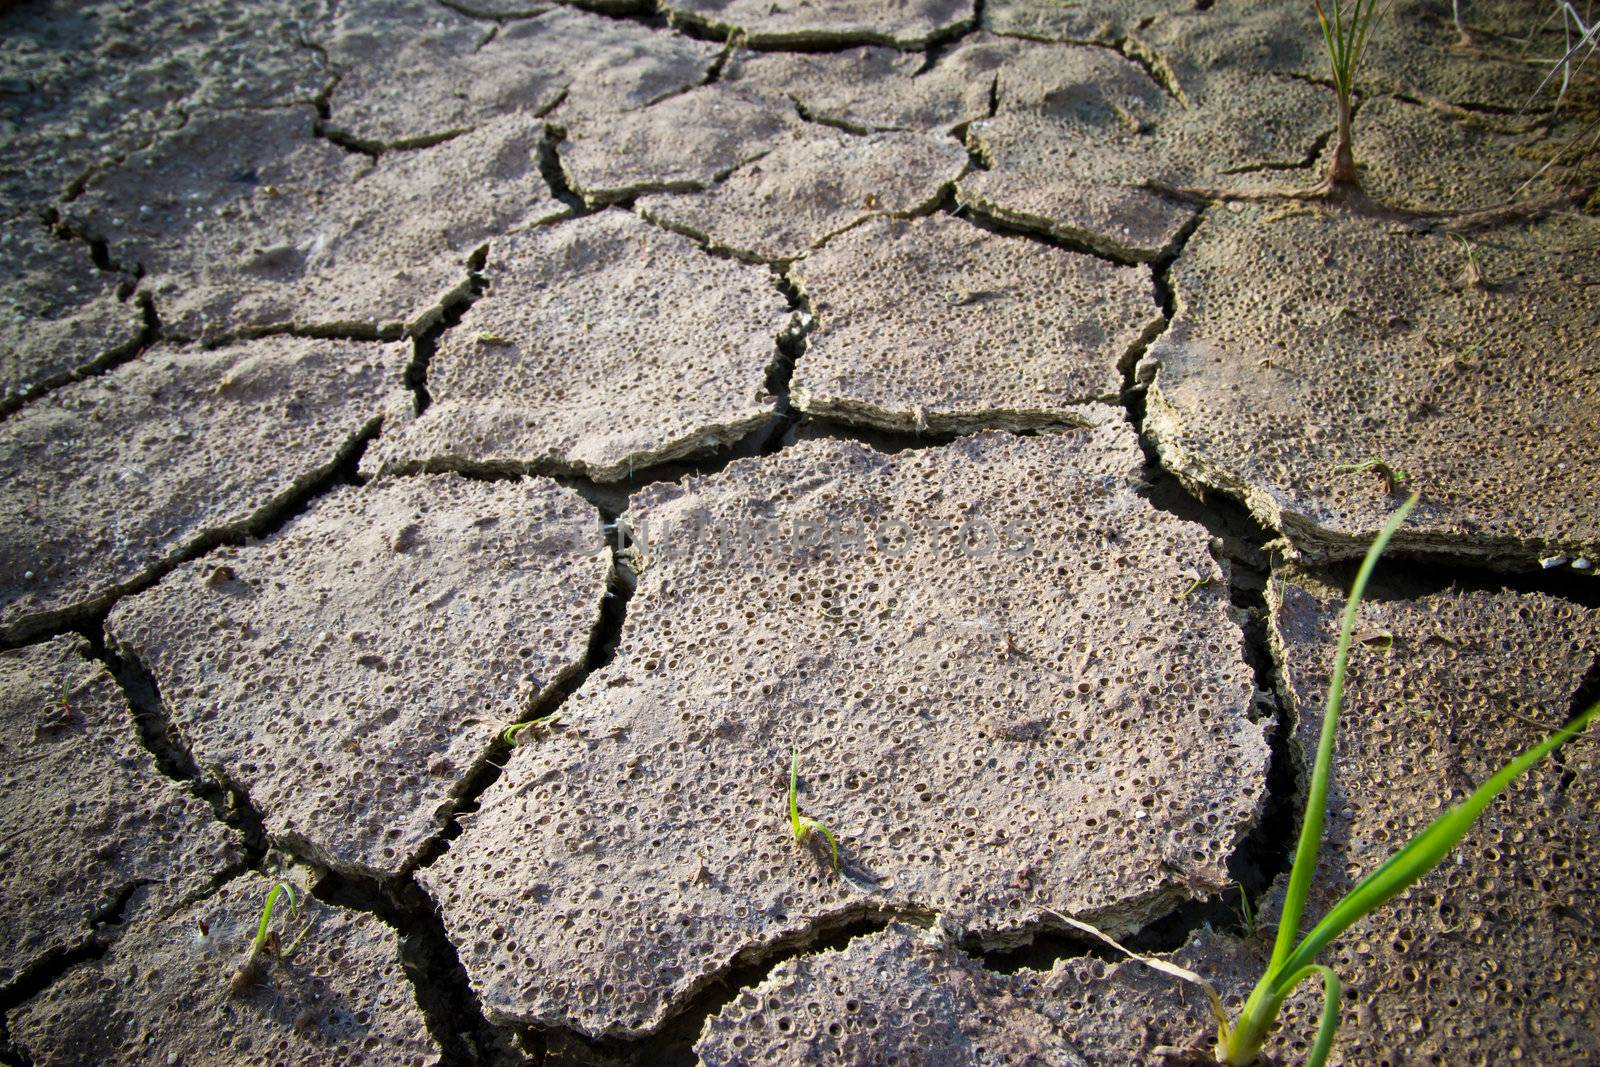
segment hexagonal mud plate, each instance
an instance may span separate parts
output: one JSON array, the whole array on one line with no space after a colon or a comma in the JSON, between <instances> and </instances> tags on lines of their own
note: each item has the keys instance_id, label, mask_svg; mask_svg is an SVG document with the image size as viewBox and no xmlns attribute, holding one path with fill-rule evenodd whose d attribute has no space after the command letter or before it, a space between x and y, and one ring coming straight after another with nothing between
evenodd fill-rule
<instances>
[{"instance_id":1,"label":"hexagonal mud plate","mask_svg":"<svg viewBox=\"0 0 1600 1067\"><path fill-rule=\"evenodd\" d=\"M87 943L107 915L122 919L172 907L209 888L212 879L244 859L237 834L216 821L207 805L159 773L154 758L138 744L133 715L118 685L101 665L87 658L77 638L57 638L47 643L0 652L0 834L5 842L5 862L0 865L0 919L8 933L0 944L0 985L9 985L32 963Z\"/></svg>"},{"instance_id":2,"label":"hexagonal mud plate","mask_svg":"<svg viewBox=\"0 0 1600 1067\"><path fill-rule=\"evenodd\" d=\"M1105 48L1063 45L1030 49L1004 64L999 73L997 114L969 126L968 142L990 165L958 183L958 201L998 219L1082 243L1121 260L1153 260L1174 251L1195 211L1190 203L1154 192L1156 187L1246 190L1279 180L1278 168L1303 164L1323 138L1328 119L1326 91L1297 80L1236 68L1185 70L1186 80L1163 85L1134 63Z\"/></svg>"},{"instance_id":3,"label":"hexagonal mud plate","mask_svg":"<svg viewBox=\"0 0 1600 1067\"><path fill-rule=\"evenodd\" d=\"M1600 431L1592 414L1600 405L1600 310L1591 269L1600 236L1594 221L1575 216L1486 234L1471 249L1479 280L1469 272L1467 248L1443 235L1420 235L1346 213L1236 206L1216 209L1205 221L1172 271L1179 313L1147 356L1146 376L1153 371L1145 427L1168 467L1194 486L1234 493L1308 559L1357 558L1405 488L1420 490L1424 501L1395 538L1392 551L1440 553L1507 567L1600 555L1600 516L1590 504L1591 477L1582 458L1600 450Z\"/></svg>"},{"instance_id":4,"label":"hexagonal mud plate","mask_svg":"<svg viewBox=\"0 0 1600 1067\"><path fill-rule=\"evenodd\" d=\"M767 271L707 256L687 237L663 231L624 211L610 211L495 243L486 269L491 289L444 338L428 369L431 406L413 422L397 426L376 443L362 466L372 472L423 467L497 471L562 470L605 480L627 479L634 470L740 439L771 420L775 405L765 379L778 354L776 342L792 316Z\"/></svg>"},{"instance_id":5,"label":"hexagonal mud plate","mask_svg":"<svg viewBox=\"0 0 1600 1067\"><path fill-rule=\"evenodd\" d=\"M408 1067L437 1062L438 1048L428 1033L400 957L398 935L373 915L329 907L298 888L299 913L291 914L282 897L274 911L273 929L285 949L305 932L289 959L268 957L253 979L232 990L273 881L256 873L227 882L216 894L180 912L135 925L106 956L78 966L11 1015L11 1036L36 1062L225 1063L239 1067L293 1063L376 1064Z\"/></svg>"},{"instance_id":6,"label":"hexagonal mud plate","mask_svg":"<svg viewBox=\"0 0 1600 1067\"><path fill-rule=\"evenodd\" d=\"M651 1032L724 968L870 914L939 914L985 944L1012 943L1055 921L1046 909L1090 915L1116 931L1136 927L1207 885L1225 885L1227 860L1262 800L1267 744L1249 712L1254 686L1203 530L1152 508L1132 487L1143 465L1133 434L1115 409L1084 409L1094 428L1022 439L994 433L892 457L841 441L807 441L766 460L738 461L720 475L645 490L628 514L641 573L616 660L588 678L538 745L519 747L452 850L422 872L489 1016L613 1036ZM839 835L841 871L819 835L805 847L792 838L785 798L792 752L799 753L799 808ZM1186 598L1197 576L1214 580Z\"/></svg>"},{"instance_id":7,"label":"hexagonal mud plate","mask_svg":"<svg viewBox=\"0 0 1600 1067\"><path fill-rule=\"evenodd\" d=\"M143 340L145 329L143 309L136 301L117 299L120 286L132 287L133 278L96 269L86 247L49 236L35 219L0 222L0 413L14 408L25 399L131 354Z\"/></svg>"},{"instance_id":8,"label":"hexagonal mud plate","mask_svg":"<svg viewBox=\"0 0 1600 1067\"><path fill-rule=\"evenodd\" d=\"M407 346L274 337L214 350L158 348L106 374L63 387L0 422L0 632L10 641L98 609L171 563L225 536L240 536L335 469L376 428L383 411L412 404L402 376L411 356Z\"/></svg>"},{"instance_id":9,"label":"hexagonal mud plate","mask_svg":"<svg viewBox=\"0 0 1600 1067\"><path fill-rule=\"evenodd\" d=\"M853 44L881 44L909 50L925 48L939 39L953 37L975 23L972 0L765 0L663 0L661 7L672 21L689 25L725 38L736 38L753 47L809 48Z\"/></svg>"},{"instance_id":10,"label":"hexagonal mud plate","mask_svg":"<svg viewBox=\"0 0 1600 1067\"><path fill-rule=\"evenodd\" d=\"M108 636L153 675L174 724L200 764L246 793L262 813L268 834L323 865L378 877L396 876L434 833L465 778L504 726L521 718L580 666L595 621L609 565L592 510L573 494L546 481L489 483L447 475L394 480L334 492L275 536L249 547L221 550L177 570L147 592L119 603L107 621Z\"/></svg>"},{"instance_id":11,"label":"hexagonal mud plate","mask_svg":"<svg viewBox=\"0 0 1600 1067\"><path fill-rule=\"evenodd\" d=\"M442 315L442 305L467 293L468 261L490 236L557 217L568 209L551 198L537 167L536 153L541 134L538 124L510 116L432 148L387 154L375 162L313 137L314 112L307 108L264 112L244 111L198 114L181 129L98 175L66 211L71 226L107 240L112 260L145 273L143 284L155 297L167 337L217 339L291 328L303 333L385 337L423 329Z\"/></svg>"},{"instance_id":12,"label":"hexagonal mud plate","mask_svg":"<svg viewBox=\"0 0 1600 1067\"><path fill-rule=\"evenodd\" d=\"M703 193L646 196L637 203L638 212L656 223L694 235L714 249L759 262L795 259L839 232L878 215L901 217L932 211L967 165L967 154L951 139L923 133L895 132L860 136L831 131L807 131L732 174L728 179Z\"/></svg>"},{"instance_id":13,"label":"hexagonal mud plate","mask_svg":"<svg viewBox=\"0 0 1600 1067\"><path fill-rule=\"evenodd\" d=\"M1122 267L1021 236L994 233L947 215L906 221L872 220L841 235L792 269L791 278L808 298L817 321L793 376L792 399L799 411L893 430L964 431L988 427L1023 429L1071 423L1075 404L1114 398L1122 386L1122 367L1162 321L1147 268Z\"/></svg>"}]
</instances>

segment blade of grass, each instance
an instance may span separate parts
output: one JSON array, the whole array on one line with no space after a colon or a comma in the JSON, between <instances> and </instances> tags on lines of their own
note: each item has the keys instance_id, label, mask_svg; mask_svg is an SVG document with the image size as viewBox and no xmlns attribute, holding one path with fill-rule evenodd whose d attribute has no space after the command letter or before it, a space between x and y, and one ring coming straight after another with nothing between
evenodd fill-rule
<instances>
[{"instance_id":1,"label":"blade of grass","mask_svg":"<svg viewBox=\"0 0 1600 1067\"><path fill-rule=\"evenodd\" d=\"M1466 800L1448 810L1353 888L1316 924L1285 961L1285 970L1307 965L1333 939L1358 920L1413 884L1434 868L1465 835L1489 803L1541 759L1585 729L1600 713L1599 701L1561 729L1525 751L1477 788Z\"/></svg>"},{"instance_id":2,"label":"blade of grass","mask_svg":"<svg viewBox=\"0 0 1600 1067\"><path fill-rule=\"evenodd\" d=\"M1303 822L1268 972L1280 970L1294 948L1320 847L1337 725L1343 697L1345 672L1359 604L1380 555L1402 523L1418 502L1418 494L1413 493L1382 527L1365 557L1351 590L1342 622L1313 773L1307 797Z\"/></svg>"},{"instance_id":3,"label":"blade of grass","mask_svg":"<svg viewBox=\"0 0 1600 1067\"><path fill-rule=\"evenodd\" d=\"M271 920L279 895L288 894L290 912L298 911L298 901L293 888L288 882L278 882L269 890L259 921L256 935L251 946L252 953L259 952L266 942L269 933Z\"/></svg>"}]
</instances>

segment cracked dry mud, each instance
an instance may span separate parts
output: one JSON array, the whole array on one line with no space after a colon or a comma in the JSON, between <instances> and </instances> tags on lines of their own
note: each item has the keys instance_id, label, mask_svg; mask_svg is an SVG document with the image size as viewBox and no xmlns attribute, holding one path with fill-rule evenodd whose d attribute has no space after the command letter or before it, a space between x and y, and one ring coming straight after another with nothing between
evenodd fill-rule
<instances>
[{"instance_id":1,"label":"cracked dry mud","mask_svg":"<svg viewBox=\"0 0 1600 1067\"><path fill-rule=\"evenodd\" d=\"M168 335L210 341L269 332L392 337L425 329L468 290L469 259L491 236L550 220L567 211L546 191L535 157L541 133L538 123L511 115L432 148L369 160L314 136L315 112L308 107L262 113L210 112L97 176L65 212L68 226L107 243L112 261L143 274L142 287L156 299Z\"/></svg>"},{"instance_id":2,"label":"cracked dry mud","mask_svg":"<svg viewBox=\"0 0 1600 1067\"><path fill-rule=\"evenodd\" d=\"M81 640L60 636L42 644L0 652L0 789L8 796L28 796L28 808L7 804L0 812L0 834L6 842L0 867L0 916L9 935L0 944L0 987L47 958L93 941L104 924L169 911L206 890L212 880L243 860L237 834L215 821L207 805L161 775L152 756L140 746L132 710L107 670L88 656Z\"/></svg>"},{"instance_id":3,"label":"cracked dry mud","mask_svg":"<svg viewBox=\"0 0 1600 1067\"><path fill-rule=\"evenodd\" d=\"M1587 1063L1600 1054L1600 1031L1594 1020L1596 933L1583 917L1595 898L1596 744L1586 737L1567 747L1562 763L1545 763L1496 802L1459 846L1460 862L1448 862L1341 938L1325 959L1347 983L1344 1016L1330 1063ZM1330 822L1307 915L1317 917L1398 846L1503 764L1565 720L1600 648L1600 612L1541 594L1410 591L1387 587L1361 609L1329 805ZM1215 1034L1201 993L1135 962L1061 961L1050 972L984 972L972 956L921 931L895 926L836 951L791 959L709 1018L695 1050L707 1064L917 1061L921 1050L939 1049L928 1062L985 1062L1156 1063L1155 1048L1199 1046ZM1308 590L1291 577L1270 582L1271 634L1298 727L1292 742L1306 761L1314 751L1343 601L1342 592ZM1235 1012L1270 954L1269 929L1245 940L1202 931L1168 959L1212 981ZM1269 1051L1283 1063L1303 1061L1322 1005L1304 990L1292 997ZM1532 676L1523 667L1536 657L1547 669Z\"/></svg>"},{"instance_id":4,"label":"cracked dry mud","mask_svg":"<svg viewBox=\"0 0 1600 1067\"><path fill-rule=\"evenodd\" d=\"M734 442L772 420L775 402L765 381L792 316L765 269L707 257L687 238L663 231L629 214L610 212L495 242L485 269L489 289L447 337L429 367L431 406L411 423L397 422L362 461L367 470L446 469L515 472L545 469L581 473L602 482L626 479L632 471Z\"/></svg>"},{"instance_id":5,"label":"cracked dry mud","mask_svg":"<svg viewBox=\"0 0 1600 1067\"><path fill-rule=\"evenodd\" d=\"M401 346L276 337L210 350L162 346L104 375L67 385L0 422L0 459L8 473L0 492L0 633L12 640L89 615L223 537L240 535L277 513L311 486L323 480L375 429L384 410L406 404L402 376L410 354Z\"/></svg>"},{"instance_id":6,"label":"cracked dry mud","mask_svg":"<svg viewBox=\"0 0 1600 1067\"><path fill-rule=\"evenodd\" d=\"M778 98L717 85L691 89L652 106L620 116L602 115L569 125L559 150L563 174L569 186L592 207L651 192L703 189L748 162L766 154L802 123Z\"/></svg>"},{"instance_id":7,"label":"cracked dry mud","mask_svg":"<svg viewBox=\"0 0 1600 1067\"><path fill-rule=\"evenodd\" d=\"M1078 404L1117 397L1125 364L1163 321L1147 268L1119 266L1016 235L990 232L943 214L910 221L876 220L850 230L796 265L790 275L816 315L805 355L797 365L791 393L800 411L892 430L951 432L989 427L1022 430L1074 422Z\"/></svg>"},{"instance_id":8,"label":"cracked dry mud","mask_svg":"<svg viewBox=\"0 0 1600 1067\"><path fill-rule=\"evenodd\" d=\"M12 1033L17 1044L38 1062L171 1063L278 1065L287 1063L372 1064L414 1067L437 1062L438 1048L425 1029L421 1011L405 989L397 934L372 915L325 906L302 887L296 891L302 904L287 930L307 933L290 957L271 960L256 980L237 994L229 989L240 964L236 946L252 938L263 902L275 880L251 872L222 886L215 894L180 911L136 922L105 955L69 973L47 1001L27 1004L15 1016Z\"/></svg>"},{"instance_id":9,"label":"cracked dry mud","mask_svg":"<svg viewBox=\"0 0 1600 1067\"><path fill-rule=\"evenodd\" d=\"M882 44L905 50L924 48L973 26L975 19L973 0L750 0L661 0L660 7L672 21L755 48L803 48L858 44Z\"/></svg>"},{"instance_id":10,"label":"cracked dry mud","mask_svg":"<svg viewBox=\"0 0 1600 1067\"><path fill-rule=\"evenodd\" d=\"M615 662L593 674L567 703L550 739L515 753L461 840L419 877L435 895L489 1017L622 1037L649 1032L730 961L872 914L941 915L989 946L1017 941L1056 911L1091 914L1112 930L1133 930L1205 885L1225 885L1227 857L1255 818L1268 751L1262 725L1251 720L1252 679L1224 597L1178 595L1198 577L1221 579L1200 528L1154 509L1133 490L1142 456L1115 408L1084 410L1093 427L1024 439L995 434L890 458L851 442L806 442L768 461L741 460L722 474L648 491L628 511L639 578ZM842 874L772 831L792 747L802 758L803 807L842 838Z\"/></svg>"},{"instance_id":11,"label":"cracked dry mud","mask_svg":"<svg viewBox=\"0 0 1600 1067\"><path fill-rule=\"evenodd\" d=\"M967 164L966 154L951 140L921 133L889 132L860 136L824 131L806 131L731 174L727 180L702 193L644 196L637 203L638 212L650 221L698 237L712 249L755 261L794 260L857 224L877 216L907 217L932 212Z\"/></svg>"},{"instance_id":12,"label":"cracked dry mud","mask_svg":"<svg viewBox=\"0 0 1600 1067\"><path fill-rule=\"evenodd\" d=\"M930 70L925 56L888 47L871 46L816 54L781 52L736 52L723 74L724 82L788 96L808 119L860 133L900 130L949 130L989 115L996 72L1007 59L1028 47L1021 42L977 33L940 54Z\"/></svg>"},{"instance_id":13,"label":"cracked dry mud","mask_svg":"<svg viewBox=\"0 0 1600 1067\"><path fill-rule=\"evenodd\" d=\"M1600 519L1592 488L1600 406L1600 169L1558 153L1600 107L1592 72L1524 109L1566 36L1544 0L1396 0L1358 73L1355 144L1365 198L1305 200L1333 153L1334 105L1314 5L1243 0L451 0L0 0L0 690L0 1063L394 1063L464 1067L770 1063L1155 1064L1215 1037L1201 994L1071 932L1071 914L1209 977L1237 1009L1267 960L1351 565L1408 488L1422 493L1362 607L1314 913L1503 761L1600 695ZM1600 741L1570 744L1501 798L1446 864L1335 942L1326 957L1347 983L1333 1062L1587 1065L1600 1059L1595 850ZM1291 997L1268 1059L1303 1063L1321 1003L1310 987ZM303 908L280 902L263 957L242 970L268 890L286 878ZM786 797L796 755L798 811L838 836L794 838Z\"/></svg>"},{"instance_id":14,"label":"cracked dry mud","mask_svg":"<svg viewBox=\"0 0 1600 1067\"><path fill-rule=\"evenodd\" d=\"M24 400L133 353L145 336L143 308L135 301L118 298L120 289L133 286L131 276L98 270L88 258L78 255L68 242L51 237L35 219L24 218L0 222L0 267L4 278L0 290L0 412L12 409Z\"/></svg>"},{"instance_id":15,"label":"cracked dry mud","mask_svg":"<svg viewBox=\"0 0 1600 1067\"><path fill-rule=\"evenodd\" d=\"M1232 66L1181 65L1163 86L1138 65L1105 48L1065 45L1032 48L1001 66L997 87L998 111L968 127L968 142L987 165L958 184L958 200L973 210L1022 227L1073 240L1117 258L1150 261L1173 251L1196 209L1153 192L1146 185L1221 187L1243 191L1263 184L1260 172L1298 165L1314 151L1328 124L1328 90L1285 77Z\"/></svg>"},{"instance_id":16,"label":"cracked dry mud","mask_svg":"<svg viewBox=\"0 0 1600 1067\"><path fill-rule=\"evenodd\" d=\"M1172 273L1178 311L1169 329L1150 349L1140 373L1151 376L1145 429L1171 471L1198 487L1238 494L1262 522L1282 532L1297 553L1312 560L1358 557L1396 500L1382 471L1342 469L1377 460L1423 495L1416 513L1396 537L1396 546L1513 568L1600 558L1600 513L1593 506L1591 458L1599 447L1600 313L1593 270L1600 232L1593 218L1571 216L1485 235L1470 250L1480 278L1470 275L1468 249L1445 236L1409 233L1378 221L1313 211L1283 215L1266 206L1217 208L1202 224Z\"/></svg>"},{"instance_id":17,"label":"cracked dry mud","mask_svg":"<svg viewBox=\"0 0 1600 1067\"><path fill-rule=\"evenodd\" d=\"M338 490L269 539L247 547L224 549L181 567L150 591L119 603L107 621L107 634L121 654L149 670L179 737L200 765L250 798L271 838L331 868L384 878L399 874L435 832L467 772L500 728L525 717L580 665L609 569L590 510L572 493L540 479L495 485L437 474Z\"/></svg>"},{"instance_id":18,"label":"cracked dry mud","mask_svg":"<svg viewBox=\"0 0 1600 1067\"><path fill-rule=\"evenodd\" d=\"M373 148L414 146L436 142L511 114L533 126L559 106L558 116L607 115L648 104L702 82L721 49L627 21L614 21L558 4L543 5L536 17L514 19L500 26L428 0L357 0L342 6L330 25L312 30L338 80L329 99L329 128L360 145Z\"/></svg>"}]
</instances>

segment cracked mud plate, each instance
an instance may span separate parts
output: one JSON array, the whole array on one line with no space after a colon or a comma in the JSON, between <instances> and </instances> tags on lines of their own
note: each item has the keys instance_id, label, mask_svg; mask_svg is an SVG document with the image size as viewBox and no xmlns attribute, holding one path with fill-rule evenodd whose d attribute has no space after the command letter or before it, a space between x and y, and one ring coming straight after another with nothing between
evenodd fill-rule
<instances>
[{"instance_id":1,"label":"cracked mud plate","mask_svg":"<svg viewBox=\"0 0 1600 1067\"><path fill-rule=\"evenodd\" d=\"M738 461L719 475L647 490L628 513L640 573L616 660L587 679L542 741L516 749L461 839L422 872L490 1018L618 1037L650 1033L728 966L875 914L939 915L987 945L1013 943L1052 921L1045 909L1089 915L1117 931L1135 927L1206 887L1225 884L1227 856L1254 822L1268 756L1262 726L1249 719L1253 683L1225 597L1206 588L1181 597L1197 576L1220 578L1202 529L1154 509L1132 489L1142 456L1117 410L1093 408L1094 428L1024 439L995 434L892 457L843 441L805 442L764 461ZM840 836L842 869L792 839L784 803L791 749L800 753L800 808Z\"/></svg>"},{"instance_id":2,"label":"cracked mud plate","mask_svg":"<svg viewBox=\"0 0 1600 1067\"><path fill-rule=\"evenodd\" d=\"M0 488L0 633L13 640L101 609L118 595L147 582L164 568L222 538L241 536L330 473L375 429L383 413L412 403L401 378L411 355L406 347L277 337L260 339L215 350L159 347L109 373L63 387L0 423L0 468L8 473Z\"/></svg>"},{"instance_id":3,"label":"cracked mud plate","mask_svg":"<svg viewBox=\"0 0 1600 1067\"><path fill-rule=\"evenodd\" d=\"M279 111L208 113L96 177L66 211L69 226L107 241L113 262L144 273L142 284L156 299L166 337L216 340L272 332L388 338L421 331L441 317L444 305L467 294L469 261L489 237L559 217L568 210L551 198L537 168L536 153L542 131L536 122L509 116L435 147L369 159L314 136L315 114L307 107Z\"/></svg>"},{"instance_id":4,"label":"cracked mud plate","mask_svg":"<svg viewBox=\"0 0 1600 1067\"><path fill-rule=\"evenodd\" d=\"M994 233L947 215L906 221L873 220L844 233L798 264L791 274L817 319L793 378L794 407L807 413L898 431L964 432L982 428L1025 429L1074 423L1078 404L1117 397L1124 366L1162 320L1148 268L1120 266L1021 236Z\"/></svg>"},{"instance_id":5,"label":"cracked mud plate","mask_svg":"<svg viewBox=\"0 0 1600 1067\"><path fill-rule=\"evenodd\" d=\"M116 683L78 639L64 637L0 654L0 856L0 919L8 934L0 943L0 986L8 986L31 965L117 932L102 923L167 911L209 888L211 880L244 860L238 835L214 820L209 806L161 775L151 755L139 745L133 713Z\"/></svg>"},{"instance_id":6,"label":"cracked mud plate","mask_svg":"<svg viewBox=\"0 0 1600 1067\"><path fill-rule=\"evenodd\" d=\"M246 794L261 814L269 837L334 870L387 879L402 873L441 824L463 781L503 727L522 718L580 665L609 569L591 509L576 496L546 481L486 483L445 474L388 481L333 492L273 537L247 547L223 549L173 572L145 594L120 602L107 621L108 638L152 675L177 731L200 765Z\"/></svg>"},{"instance_id":7,"label":"cracked mud plate","mask_svg":"<svg viewBox=\"0 0 1600 1067\"><path fill-rule=\"evenodd\" d=\"M688 238L661 230L624 211L616 210L495 242L485 270L490 289L445 336L429 367L430 407L413 421L397 424L376 443L362 466L371 473L418 469L579 473L603 482L628 479L636 469L714 449L748 435L772 420L776 402L767 389L767 373L778 357L777 340L793 318L767 271L707 256Z\"/></svg>"},{"instance_id":8,"label":"cracked mud plate","mask_svg":"<svg viewBox=\"0 0 1600 1067\"><path fill-rule=\"evenodd\" d=\"M1600 447L1600 312L1591 272L1600 237L1595 221L1577 215L1493 231L1476 241L1477 282L1462 244L1441 235L1420 235L1344 213L1237 206L1216 209L1203 223L1172 273L1178 311L1168 332L1152 346L1141 372L1151 380L1146 428L1168 468L1195 487L1232 493L1309 560L1357 558L1404 490L1420 490L1423 501L1393 541L1391 551L1445 555L1514 570L1600 556L1600 515L1592 505L1592 457Z\"/></svg>"}]
</instances>

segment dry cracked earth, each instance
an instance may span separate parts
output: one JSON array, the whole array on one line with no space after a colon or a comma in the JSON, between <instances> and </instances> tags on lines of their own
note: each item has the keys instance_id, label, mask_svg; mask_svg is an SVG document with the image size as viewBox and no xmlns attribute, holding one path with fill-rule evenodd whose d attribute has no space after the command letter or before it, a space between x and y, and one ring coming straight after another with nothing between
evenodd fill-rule
<instances>
[{"instance_id":1,"label":"dry cracked earth","mask_svg":"<svg viewBox=\"0 0 1600 1067\"><path fill-rule=\"evenodd\" d=\"M1534 0L1433 0L1398 0L1376 33L1355 116L1365 202L1296 199L1325 169L1335 119L1312 5L1251 0L537 0L33 0L0 7L0 1062L168 1064L1156 1063L1208 1036L1201 997L1073 932L1069 915L1208 975L1236 1005L1265 961L1353 562L1407 489L1422 495L1361 613L1315 910L1508 758L1599 694L1600 233L1592 172L1558 154L1595 99L1578 84L1565 111L1527 110L1560 34ZM1600 746L1580 738L1508 791L1443 867L1337 941L1330 958L1348 985L1333 1060L1346 1065L1600 1062ZM1295 997L1268 1054L1299 1063L1320 1005ZM792 838L786 800L797 753L799 808L837 833L838 855ZM265 899L282 884L268 953L245 965Z\"/></svg>"}]
</instances>

